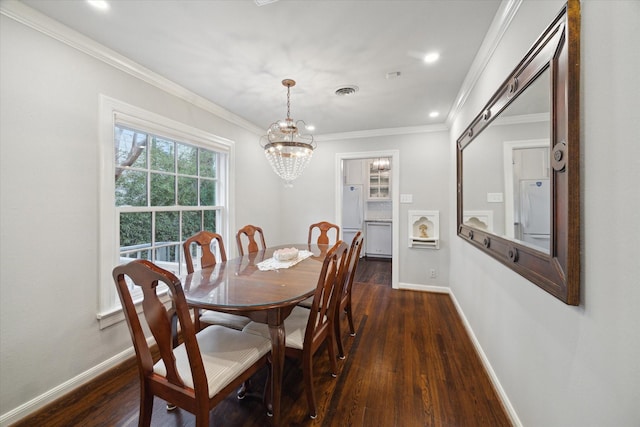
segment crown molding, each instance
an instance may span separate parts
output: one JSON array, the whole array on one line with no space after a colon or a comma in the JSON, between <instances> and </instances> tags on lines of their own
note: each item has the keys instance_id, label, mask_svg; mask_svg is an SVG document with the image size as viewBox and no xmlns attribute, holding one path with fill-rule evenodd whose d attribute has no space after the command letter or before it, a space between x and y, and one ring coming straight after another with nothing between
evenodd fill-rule
<instances>
[{"instance_id":1,"label":"crown molding","mask_svg":"<svg viewBox=\"0 0 640 427\"><path fill-rule=\"evenodd\" d=\"M449 127L445 124L437 124L435 125L415 126L411 127L389 128L368 130L318 135L314 136L314 139L319 142L354 139L361 138L366 138L384 136L393 136L400 135L424 133L448 131Z\"/></svg>"},{"instance_id":2,"label":"crown molding","mask_svg":"<svg viewBox=\"0 0 640 427\"><path fill-rule=\"evenodd\" d=\"M264 130L247 120L234 114L218 105L139 64L16 0L3 0L0 4L0 13L10 18L118 69L208 112L257 135L263 134ZM523 0L504 0L499 9L462 85L455 102L443 124L408 127L379 129L319 135L315 136L317 141L327 141L422 133L448 131L454 119L466 101L471 91L493 54L520 5Z\"/></svg>"},{"instance_id":3,"label":"crown molding","mask_svg":"<svg viewBox=\"0 0 640 427\"><path fill-rule=\"evenodd\" d=\"M260 134L264 131L252 123L236 115L216 104L144 67L128 58L81 34L16 0L7 0L0 3L0 13L16 21L97 59L126 73L158 88L191 104L215 115L229 122L256 134Z\"/></svg>"},{"instance_id":4,"label":"crown molding","mask_svg":"<svg viewBox=\"0 0 640 427\"><path fill-rule=\"evenodd\" d=\"M523 0L503 0L481 45L463 82L454 104L447 117L446 123L450 126L453 122L466 102L471 92L490 60L514 17Z\"/></svg>"},{"instance_id":5,"label":"crown molding","mask_svg":"<svg viewBox=\"0 0 640 427\"><path fill-rule=\"evenodd\" d=\"M537 113L520 115L512 116L505 116L499 115L492 123L493 126L522 124L542 122L550 122L550 112L545 113Z\"/></svg>"}]
</instances>

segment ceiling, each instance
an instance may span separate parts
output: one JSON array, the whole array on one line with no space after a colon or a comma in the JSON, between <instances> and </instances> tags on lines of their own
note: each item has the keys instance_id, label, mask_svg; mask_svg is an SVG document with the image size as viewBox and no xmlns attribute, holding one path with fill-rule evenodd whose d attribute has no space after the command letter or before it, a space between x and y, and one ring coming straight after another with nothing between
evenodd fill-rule
<instances>
[{"instance_id":1,"label":"ceiling","mask_svg":"<svg viewBox=\"0 0 640 427\"><path fill-rule=\"evenodd\" d=\"M287 77L298 82L291 90L291 117L315 126L314 134L320 135L443 124L455 103L466 76L500 5L500 0L387 0L282 0L259 6L252 0L173 0L155 1L143 0L111 1L108 11L96 10L83 0L22 0L25 4L240 117L260 129L265 129L273 122L287 117L286 90L281 81ZM350 85L358 86L358 90L354 95L336 96L335 90ZM431 52L439 52L440 58L436 63L426 64L422 57ZM439 111L439 117L429 117L431 111ZM397 78L387 75L399 72Z\"/></svg>"}]
</instances>

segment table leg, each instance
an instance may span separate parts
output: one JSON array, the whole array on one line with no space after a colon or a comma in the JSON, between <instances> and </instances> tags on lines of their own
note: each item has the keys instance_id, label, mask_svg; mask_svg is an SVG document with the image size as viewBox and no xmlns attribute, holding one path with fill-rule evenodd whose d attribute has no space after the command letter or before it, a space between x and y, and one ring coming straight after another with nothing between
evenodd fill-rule
<instances>
[{"instance_id":1,"label":"table leg","mask_svg":"<svg viewBox=\"0 0 640 427\"><path fill-rule=\"evenodd\" d=\"M272 364L271 368L272 372L271 391L271 398L273 418L273 425L277 427L280 425L280 408L284 365L285 355L285 333L284 324L276 325L269 325L270 336L272 344Z\"/></svg>"}]
</instances>

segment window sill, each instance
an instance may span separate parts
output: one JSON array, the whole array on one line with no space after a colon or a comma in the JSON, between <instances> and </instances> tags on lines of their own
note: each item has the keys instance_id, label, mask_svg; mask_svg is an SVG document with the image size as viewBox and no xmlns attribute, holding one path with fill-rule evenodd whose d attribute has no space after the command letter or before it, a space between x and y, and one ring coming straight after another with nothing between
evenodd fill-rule
<instances>
[{"instance_id":1,"label":"window sill","mask_svg":"<svg viewBox=\"0 0 640 427\"><path fill-rule=\"evenodd\" d=\"M111 326L119 323L125 321L125 317L124 312L121 306L118 306L106 311L98 313L97 316L98 321L100 330L107 328ZM169 308L171 299L166 291L165 293L160 296L160 300L165 304L165 307ZM141 314L143 310L142 307L142 300L135 304L137 314Z\"/></svg>"}]
</instances>

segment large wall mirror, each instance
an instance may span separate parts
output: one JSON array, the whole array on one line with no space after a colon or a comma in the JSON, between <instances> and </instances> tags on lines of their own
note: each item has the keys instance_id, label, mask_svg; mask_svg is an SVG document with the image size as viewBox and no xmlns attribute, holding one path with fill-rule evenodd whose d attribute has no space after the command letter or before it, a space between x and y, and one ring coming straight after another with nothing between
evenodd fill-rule
<instances>
[{"instance_id":1,"label":"large wall mirror","mask_svg":"<svg viewBox=\"0 0 640 427\"><path fill-rule=\"evenodd\" d=\"M570 0L457 140L458 235L481 250L494 257L546 291L568 304L578 305L580 284L579 128L579 31L580 19L579 0Z\"/></svg>"}]
</instances>

